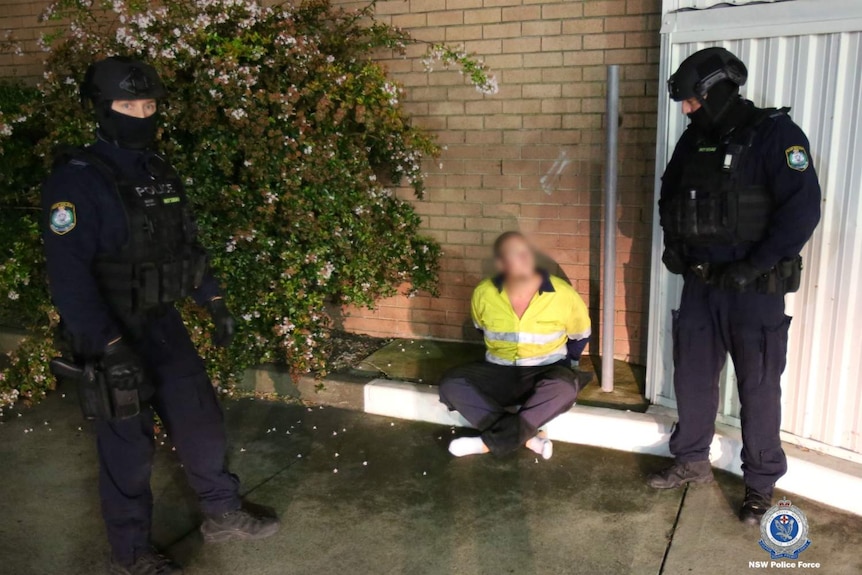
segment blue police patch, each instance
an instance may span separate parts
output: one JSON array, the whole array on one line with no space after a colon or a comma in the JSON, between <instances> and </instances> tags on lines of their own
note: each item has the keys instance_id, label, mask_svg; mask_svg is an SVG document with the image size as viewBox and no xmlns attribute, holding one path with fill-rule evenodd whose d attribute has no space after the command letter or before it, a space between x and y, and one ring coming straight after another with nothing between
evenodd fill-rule
<instances>
[{"instance_id":1,"label":"blue police patch","mask_svg":"<svg viewBox=\"0 0 862 575\"><path fill-rule=\"evenodd\" d=\"M65 235L74 229L77 223L75 205L69 202L59 202L52 205L50 213L49 224L51 231L58 235Z\"/></svg>"},{"instance_id":2,"label":"blue police patch","mask_svg":"<svg viewBox=\"0 0 862 575\"><path fill-rule=\"evenodd\" d=\"M805 148L801 146L794 146L786 150L787 163L790 168L802 172L807 170L810 164L808 154Z\"/></svg>"}]
</instances>

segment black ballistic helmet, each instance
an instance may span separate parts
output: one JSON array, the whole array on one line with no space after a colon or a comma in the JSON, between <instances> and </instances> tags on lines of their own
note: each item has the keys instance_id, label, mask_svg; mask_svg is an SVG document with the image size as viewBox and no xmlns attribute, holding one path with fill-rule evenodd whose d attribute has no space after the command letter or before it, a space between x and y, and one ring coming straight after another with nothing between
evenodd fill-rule
<instances>
[{"instance_id":1,"label":"black ballistic helmet","mask_svg":"<svg viewBox=\"0 0 862 575\"><path fill-rule=\"evenodd\" d=\"M164 98L167 94L159 75L153 67L143 62L124 57L116 56L104 59L89 66L80 90L82 103L89 101L95 105L116 100L157 99Z\"/></svg>"},{"instance_id":2,"label":"black ballistic helmet","mask_svg":"<svg viewBox=\"0 0 862 575\"><path fill-rule=\"evenodd\" d=\"M678 102L692 98L696 98L702 102L713 88L725 82L735 85L737 89L745 84L749 73L744 63L732 53L722 47L712 47L697 52L686 59L668 81L668 87L671 99Z\"/></svg>"}]
</instances>

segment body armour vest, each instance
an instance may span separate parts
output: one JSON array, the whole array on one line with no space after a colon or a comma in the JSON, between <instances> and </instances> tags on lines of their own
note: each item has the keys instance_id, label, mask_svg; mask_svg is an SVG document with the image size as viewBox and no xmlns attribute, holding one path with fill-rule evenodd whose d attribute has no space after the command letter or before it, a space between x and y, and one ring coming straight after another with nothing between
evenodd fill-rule
<instances>
[{"instance_id":1,"label":"body armour vest","mask_svg":"<svg viewBox=\"0 0 862 575\"><path fill-rule=\"evenodd\" d=\"M754 161L752 147L759 128L767 119L786 114L789 108L760 110L749 124L735 130L723 139L698 141L693 154L689 157L670 203L669 234L695 246L718 245L735 245L747 242L758 242L764 238L774 209L773 195L765 186L753 184L742 177L748 162Z\"/></svg>"},{"instance_id":2,"label":"body armour vest","mask_svg":"<svg viewBox=\"0 0 862 575\"><path fill-rule=\"evenodd\" d=\"M106 301L120 318L130 320L189 296L201 285L208 266L206 251L198 244L196 227L182 182L168 163L159 156L153 155L148 164L149 178L143 181L128 180L109 159L85 149L73 148L62 151L58 157L59 161L76 160L96 168L115 190L124 209L128 223L128 234L126 242L118 251L97 255L94 270L98 284Z\"/></svg>"}]
</instances>

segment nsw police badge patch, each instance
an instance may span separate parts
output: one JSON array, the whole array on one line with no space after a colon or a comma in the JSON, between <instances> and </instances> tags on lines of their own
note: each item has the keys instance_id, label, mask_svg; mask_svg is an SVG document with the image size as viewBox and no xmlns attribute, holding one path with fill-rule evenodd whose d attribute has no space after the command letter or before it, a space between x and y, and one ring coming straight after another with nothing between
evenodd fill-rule
<instances>
[{"instance_id":1,"label":"nsw police badge patch","mask_svg":"<svg viewBox=\"0 0 862 575\"><path fill-rule=\"evenodd\" d=\"M760 528L761 534L760 547L769 552L773 560L784 558L795 560L812 542L808 539L808 522L804 513L784 497L778 504L770 508L762 518Z\"/></svg>"},{"instance_id":2,"label":"nsw police badge patch","mask_svg":"<svg viewBox=\"0 0 862 575\"><path fill-rule=\"evenodd\" d=\"M794 146L786 150L787 163L790 168L802 172L807 170L810 164L808 153L804 147L800 146Z\"/></svg>"},{"instance_id":3,"label":"nsw police badge patch","mask_svg":"<svg viewBox=\"0 0 862 575\"><path fill-rule=\"evenodd\" d=\"M52 232L59 235L65 235L74 229L77 222L75 208L74 204L67 202L59 202L52 205L49 220L49 225Z\"/></svg>"}]
</instances>

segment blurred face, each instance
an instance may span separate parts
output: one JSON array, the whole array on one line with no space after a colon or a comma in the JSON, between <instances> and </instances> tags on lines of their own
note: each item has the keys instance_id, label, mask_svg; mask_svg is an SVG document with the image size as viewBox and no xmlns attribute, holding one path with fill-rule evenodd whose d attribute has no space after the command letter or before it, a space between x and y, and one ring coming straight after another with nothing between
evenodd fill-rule
<instances>
[{"instance_id":1,"label":"blurred face","mask_svg":"<svg viewBox=\"0 0 862 575\"><path fill-rule=\"evenodd\" d=\"M524 238L518 237L511 237L500 247L500 251L496 259L496 265L499 272L505 275L508 279L515 280L532 278L535 273L536 268L535 257L532 247Z\"/></svg>"},{"instance_id":2,"label":"blurred face","mask_svg":"<svg viewBox=\"0 0 862 575\"><path fill-rule=\"evenodd\" d=\"M682 110L685 115L688 115L697 112L702 106L701 101L694 97L685 100L681 102Z\"/></svg>"},{"instance_id":3,"label":"blurred face","mask_svg":"<svg viewBox=\"0 0 862 575\"><path fill-rule=\"evenodd\" d=\"M129 116L142 119L147 118L155 114L157 110L157 104L156 100L150 99L144 100L115 100L112 102L111 109L116 112Z\"/></svg>"}]
</instances>

